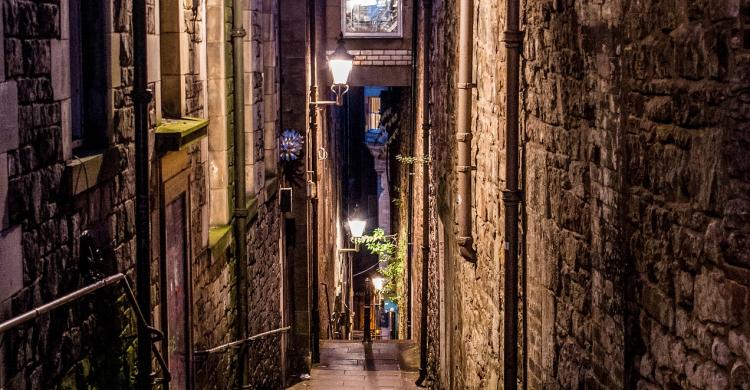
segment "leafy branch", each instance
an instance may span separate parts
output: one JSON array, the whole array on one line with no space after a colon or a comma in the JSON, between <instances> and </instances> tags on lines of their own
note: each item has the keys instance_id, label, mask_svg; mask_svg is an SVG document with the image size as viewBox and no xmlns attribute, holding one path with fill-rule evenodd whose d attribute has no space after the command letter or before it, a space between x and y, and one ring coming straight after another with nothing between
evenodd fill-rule
<instances>
[{"instance_id":1,"label":"leafy branch","mask_svg":"<svg viewBox=\"0 0 750 390\"><path fill-rule=\"evenodd\" d=\"M430 158L428 157L412 156L404 156L400 154L396 156L396 160L401 163L404 164L429 164L430 162Z\"/></svg>"},{"instance_id":2,"label":"leafy branch","mask_svg":"<svg viewBox=\"0 0 750 390\"><path fill-rule=\"evenodd\" d=\"M384 261L388 264L381 272L386 281L383 288L383 292L384 296L392 300L398 304L403 293L403 288L402 284L404 269L403 262L406 246L394 235L387 235L382 228L377 228L369 235L364 235L356 240L363 245L373 254L378 255L380 261Z\"/></svg>"}]
</instances>

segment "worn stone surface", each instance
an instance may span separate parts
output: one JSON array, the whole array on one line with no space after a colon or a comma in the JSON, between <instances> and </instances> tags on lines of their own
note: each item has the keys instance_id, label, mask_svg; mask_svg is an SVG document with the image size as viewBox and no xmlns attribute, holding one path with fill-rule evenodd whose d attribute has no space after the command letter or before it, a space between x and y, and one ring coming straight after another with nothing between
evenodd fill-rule
<instances>
[{"instance_id":1,"label":"worn stone surface","mask_svg":"<svg viewBox=\"0 0 750 390\"><path fill-rule=\"evenodd\" d=\"M134 113L131 95L133 78L132 1L113 0L105 6L113 21L104 21L112 30L110 59L112 76L108 86L108 111L101 130L107 134L107 169L113 172L73 197L69 193L66 164L77 163L71 140L69 68L68 40L68 1L43 1L11 0L2 2L2 22L3 76L0 85L5 109L0 116L2 171L2 243L15 245L2 251L4 255L15 255L12 262L2 257L5 285L2 291L0 320L18 314L92 282L81 260L80 237L87 230L105 258L94 270L103 274L123 272L133 277L135 262L135 176ZM0 387L9 389L84 388L90 387L133 388L135 353L135 319L119 287L111 287L77 303L43 316L4 338ZM233 251L214 259L208 250L209 190L207 169L209 143L207 138L186 147L187 188L193 301L193 346L198 349L232 341L236 310L233 305ZM258 220L248 228L254 250L264 261L257 262L248 282L248 293L253 295L249 331L258 332L282 326L281 296L280 216L275 207L275 193L263 192ZM201 64L207 54L203 34L202 9L195 15L188 1L174 3L185 8L183 25L188 25L186 63L184 115L203 117L211 107L205 107L207 69ZM278 336L264 340L249 361L258 388L281 386L282 347ZM197 388L229 389L236 364L232 353L196 359ZM159 200L156 157L152 152L151 187L153 298L152 312L156 327L161 327L159 276ZM147 0L147 27L150 53L158 53L158 40L157 0ZM149 68L150 87L157 92L148 117L152 129L161 119L159 66ZM229 112L218 131L231 138ZM225 83L220 91L231 108L231 83ZM221 51L221 66L231 65L231 51ZM269 2L267 10L277 9ZM224 197L225 206L232 200Z\"/></svg>"},{"instance_id":2,"label":"worn stone surface","mask_svg":"<svg viewBox=\"0 0 750 390\"><path fill-rule=\"evenodd\" d=\"M97 265L95 271L107 274L132 270L131 256L134 245L132 209L132 150L126 141L114 140L111 148L121 150L118 161L113 161L118 173L72 199L64 182L65 155L69 155L70 134L60 112L70 89L58 69L52 69L53 64L70 64L67 51L58 49L68 37L62 35L62 27L67 28L68 21L61 18L63 8L59 1L12 1L2 3L4 68L2 129L3 171L3 182L7 182L7 197L1 197L4 211L3 237L18 237L11 242L15 247L3 249L2 265L8 268L6 284L11 294L3 319L16 315L92 282L80 258L80 236L87 230L103 254L104 262ZM5 339L0 388L52 388L56 386L80 387L84 385L126 388L131 383L133 350L128 337L134 333L134 318L118 288L110 288L69 306L52 312L19 328Z\"/></svg>"},{"instance_id":3,"label":"worn stone surface","mask_svg":"<svg viewBox=\"0 0 750 390\"><path fill-rule=\"evenodd\" d=\"M525 219L524 246L527 296L528 384L530 388L723 388L746 381L748 324L747 197L750 179L747 161L747 41L748 5L738 1L717 2L531 1L522 4L524 39L522 63L521 122ZM502 218L499 191L504 185L504 46L501 41L505 4L498 1L476 2L475 48L476 88L473 97L474 230L478 253L476 268L458 259L454 243L455 84L457 65L457 10L452 2L434 1L432 50L432 148L434 192L431 267L435 282L431 287L430 364L435 387L494 388L502 376Z\"/></svg>"}]
</instances>

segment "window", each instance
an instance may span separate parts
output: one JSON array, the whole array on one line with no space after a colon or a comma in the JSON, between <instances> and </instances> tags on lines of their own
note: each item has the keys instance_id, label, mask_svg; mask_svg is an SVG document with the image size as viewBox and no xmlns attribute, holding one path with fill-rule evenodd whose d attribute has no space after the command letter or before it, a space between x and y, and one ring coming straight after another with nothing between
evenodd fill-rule
<instances>
[{"instance_id":1,"label":"window","mask_svg":"<svg viewBox=\"0 0 750 390\"><path fill-rule=\"evenodd\" d=\"M106 146L106 120L107 64L106 60L107 50L105 39L107 35L105 31L105 17L103 1L95 0L70 0L70 50L71 78L71 122L74 147L95 148Z\"/></svg>"},{"instance_id":2,"label":"window","mask_svg":"<svg viewBox=\"0 0 750 390\"><path fill-rule=\"evenodd\" d=\"M380 125L381 111L381 100L379 96L370 96L367 100L367 130L378 129Z\"/></svg>"},{"instance_id":3,"label":"window","mask_svg":"<svg viewBox=\"0 0 750 390\"><path fill-rule=\"evenodd\" d=\"M402 0L342 0L342 31L344 36L357 37L402 37Z\"/></svg>"}]
</instances>

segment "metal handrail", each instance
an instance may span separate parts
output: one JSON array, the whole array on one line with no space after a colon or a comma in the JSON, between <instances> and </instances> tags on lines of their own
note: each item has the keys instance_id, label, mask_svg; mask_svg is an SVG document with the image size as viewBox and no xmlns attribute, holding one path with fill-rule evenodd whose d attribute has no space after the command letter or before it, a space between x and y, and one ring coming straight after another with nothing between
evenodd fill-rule
<instances>
[{"instance_id":1,"label":"metal handrail","mask_svg":"<svg viewBox=\"0 0 750 390\"><path fill-rule=\"evenodd\" d=\"M128 278L124 273L117 273L92 284L70 293L22 314L1 323L0 324L0 334L8 331L27 322L39 317L44 314L99 290L105 287L113 285L119 282L123 285L125 291L129 302L136 315L138 321L147 328L152 335L152 350L160 366L164 377L159 379L163 382L169 382L171 378L167 365L154 343L163 339L164 335L161 331L147 324L135 296Z\"/></svg>"},{"instance_id":2,"label":"metal handrail","mask_svg":"<svg viewBox=\"0 0 750 390\"><path fill-rule=\"evenodd\" d=\"M241 345L248 342L253 341L260 338L274 334L289 331L291 328L291 326L287 326L285 327L276 329L260 333L252 336L245 339L235 341L227 343L205 350L198 350L194 351L194 355L206 355L219 352L222 352L227 349Z\"/></svg>"}]
</instances>

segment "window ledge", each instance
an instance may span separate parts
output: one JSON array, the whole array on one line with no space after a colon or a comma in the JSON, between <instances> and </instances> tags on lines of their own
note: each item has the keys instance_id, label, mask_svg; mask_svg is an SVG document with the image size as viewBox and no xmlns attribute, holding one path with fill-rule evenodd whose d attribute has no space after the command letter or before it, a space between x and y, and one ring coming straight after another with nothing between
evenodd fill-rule
<instances>
[{"instance_id":1,"label":"window ledge","mask_svg":"<svg viewBox=\"0 0 750 390\"><path fill-rule=\"evenodd\" d=\"M267 177L265 183L264 188L266 192L266 199L267 201L273 198L278 191L280 186L279 179L276 175L271 177Z\"/></svg>"},{"instance_id":2,"label":"window ledge","mask_svg":"<svg viewBox=\"0 0 750 390\"><path fill-rule=\"evenodd\" d=\"M163 119L162 123L156 128L156 140L155 147L158 152L163 153L173 151L177 151L198 140L207 136L208 119L192 118L187 117L178 119Z\"/></svg>"},{"instance_id":3,"label":"window ledge","mask_svg":"<svg viewBox=\"0 0 750 390\"><path fill-rule=\"evenodd\" d=\"M219 226L212 226L209 230L209 249L213 258L221 257L225 254L227 249L231 243L231 239L232 225L221 225Z\"/></svg>"},{"instance_id":4,"label":"window ledge","mask_svg":"<svg viewBox=\"0 0 750 390\"><path fill-rule=\"evenodd\" d=\"M119 164L121 160L120 151L115 148L111 148L104 151L93 152L85 156L72 158L66 162L65 175L65 181L68 195L72 197L78 195L115 176L119 169Z\"/></svg>"}]
</instances>

